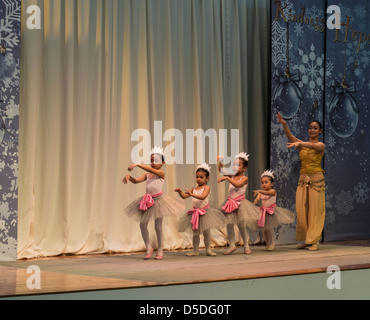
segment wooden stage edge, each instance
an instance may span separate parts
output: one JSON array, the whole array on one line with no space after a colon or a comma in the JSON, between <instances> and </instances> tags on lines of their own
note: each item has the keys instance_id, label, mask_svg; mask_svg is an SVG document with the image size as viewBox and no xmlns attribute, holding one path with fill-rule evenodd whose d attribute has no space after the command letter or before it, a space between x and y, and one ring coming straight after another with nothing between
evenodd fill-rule
<instances>
[{"instance_id":1,"label":"wooden stage edge","mask_svg":"<svg viewBox=\"0 0 370 320\"><path fill-rule=\"evenodd\" d=\"M184 254L190 250L166 251L163 260L155 260L155 252L150 260L143 260L144 253L87 255L79 256L62 256L10 262L0 262L0 298L11 297L50 294L71 293L118 289L128 289L150 287L207 283L214 282L278 277L319 273L326 273L329 266L334 265L339 267L341 271L370 269L370 240L330 243L321 244L319 251L297 250L295 245L277 245L274 251L270 252L264 251L265 247L259 245L251 246L252 254L246 256L241 247L231 255L222 255L226 248L214 248L215 257L206 256L204 248L200 250L200 256L194 257L188 257Z\"/></svg>"}]
</instances>

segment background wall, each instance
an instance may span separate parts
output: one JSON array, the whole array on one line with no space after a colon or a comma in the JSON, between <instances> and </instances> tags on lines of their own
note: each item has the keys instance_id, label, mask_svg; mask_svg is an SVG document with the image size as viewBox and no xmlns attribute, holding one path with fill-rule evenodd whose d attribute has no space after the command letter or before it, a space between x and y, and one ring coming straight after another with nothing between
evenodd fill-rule
<instances>
[{"instance_id":1,"label":"background wall","mask_svg":"<svg viewBox=\"0 0 370 320\"><path fill-rule=\"evenodd\" d=\"M326 26L326 9L330 4L339 5L334 1L271 1L271 48L272 76L271 91L271 167L276 173L279 205L295 210L295 192L299 176L300 164L298 151L286 148L287 139L281 126L276 119L277 112L281 112L294 135L303 140L308 140L308 123L315 119L323 123L325 129L320 139L327 145L323 163L326 179L326 220L324 234L324 241L352 239L367 239L370 235L368 210L370 189L368 180L369 174L368 131L369 121L368 114L370 74L370 44L367 40L370 7L368 1L341 1L340 7L342 24L341 31L329 30ZM278 240L282 242L294 241L295 234L294 225L277 230ZM346 27L348 16L352 30ZM345 77L347 84L345 88L341 84ZM359 44L360 32L364 41ZM287 77L286 67L292 76Z\"/></svg>"},{"instance_id":2,"label":"background wall","mask_svg":"<svg viewBox=\"0 0 370 320\"><path fill-rule=\"evenodd\" d=\"M327 147L325 159L325 167L327 179L327 191L326 195L327 207L325 234L326 241L346 239L370 239L370 217L369 213L370 195L370 130L369 110L370 106L370 36L370 2L365 0L340 2L342 26L340 31L328 30L326 37L326 70L325 93L325 140ZM329 0L328 5L337 4L334 0Z\"/></svg>"},{"instance_id":3,"label":"background wall","mask_svg":"<svg viewBox=\"0 0 370 320\"><path fill-rule=\"evenodd\" d=\"M22 68L20 141L19 218L18 258L59 255L64 253L77 254L145 250L138 224L123 215L123 208L145 192L145 185L123 185L121 181L131 161L131 150L138 143L131 141L131 133L138 128L149 130L153 136L154 121L161 121L164 130L175 128L185 134L186 129L240 129L239 149L251 154L248 174L250 181L248 197L252 197L252 190L260 185L260 175L267 165L268 118L269 0L175 0L91 0L87 1L67 0L23 0L23 6L37 5L41 8L42 30L29 30L22 24ZM176 187L189 188L195 185L194 174L197 163L184 165L165 165L166 177L165 193L178 197L173 191ZM191 246L191 239L178 233L176 219L166 219L164 227L165 250ZM217 184L217 167L213 165L209 184L212 190L211 204L218 207L226 198L228 184ZM212 235L214 243L222 245L227 243L225 233L218 231ZM139 168L130 174L137 177L143 173ZM151 229L153 245L156 246L154 229ZM23 9L23 20L27 17Z\"/></svg>"},{"instance_id":4,"label":"background wall","mask_svg":"<svg viewBox=\"0 0 370 320\"><path fill-rule=\"evenodd\" d=\"M17 256L18 199L18 148L19 120L20 60L21 0L0 0L0 45L6 48L6 53L0 53L0 159L0 260L15 260Z\"/></svg>"},{"instance_id":5,"label":"background wall","mask_svg":"<svg viewBox=\"0 0 370 320\"><path fill-rule=\"evenodd\" d=\"M271 1L271 59L272 63L271 74L271 168L276 174L275 186L278 193L278 204L295 212L295 195L300 168L299 154L296 149L290 149L286 148L287 140L283 129L277 120L277 113L280 112L287 122L293 134L303 140L308 140L308 125L314 118L323 123L324 94L325 43L324 38L325 26L322 22L325 18L325 1L317 0L313 1ZM295 225L290 225L277 230L277 237L279 242L295 242ZM304 23L306 18L309 23ZM315 23L310 23L311 19Z\"/></svg>"}]
</instances>

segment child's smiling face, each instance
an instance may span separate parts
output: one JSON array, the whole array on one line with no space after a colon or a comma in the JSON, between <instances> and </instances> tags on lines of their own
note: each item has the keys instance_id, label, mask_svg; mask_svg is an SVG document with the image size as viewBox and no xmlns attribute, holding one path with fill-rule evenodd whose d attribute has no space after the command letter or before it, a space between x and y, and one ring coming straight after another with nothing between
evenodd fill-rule
<instances>
[{"instance_id":1,"label":"child's smiling face","mask_svg":"<svg viewBox=\"0 0 370 320\"><path fill-rule=\"evenodd\" d=\"M322 130L319 125L316 121L312 121L309 126L308 132L310 137L311 138L313 139L318 138L322 131Z\"/></svg>"}]
</instances>

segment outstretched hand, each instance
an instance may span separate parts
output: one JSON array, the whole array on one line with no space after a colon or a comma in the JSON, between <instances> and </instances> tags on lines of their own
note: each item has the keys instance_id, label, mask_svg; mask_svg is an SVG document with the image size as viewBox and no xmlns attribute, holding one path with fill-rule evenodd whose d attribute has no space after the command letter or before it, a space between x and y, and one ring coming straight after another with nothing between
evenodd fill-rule
<instances>
[{"instance_id":1,"label":"outstretched hand","mask_svg":"<svg viewBox=\"0 0 370 320\"><path fill-rule=\"evenodd\" d=\"M287 147L290 148L294 147L298 148L302 145L301 144L300 142L293 142L291 143L287 143Z\"/></svg>"},{"instance_id":2,"label":"outstretched hand","mask_svg":"<svg viewBox=\"0 0 370 320\"><path fill-rule=\"evenodd\" d=\"M130 175L126 175L122 180L123 183L126 184L127 184L130 178Z\"/></svg>"}]
</instances>

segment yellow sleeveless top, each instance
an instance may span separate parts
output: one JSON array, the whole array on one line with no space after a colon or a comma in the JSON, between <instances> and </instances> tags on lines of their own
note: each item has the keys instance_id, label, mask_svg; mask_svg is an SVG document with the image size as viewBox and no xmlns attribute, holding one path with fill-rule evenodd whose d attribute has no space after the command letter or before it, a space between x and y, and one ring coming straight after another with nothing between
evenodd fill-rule
<instances>
[{"instance_id":1,"label":"yellow sleeveless top","mask_svg":"<svg viewBox=\"0 0 370 320\"><path fill-rule=\"evenodd\" d=\"M312 174L318 172L324 172L324 171L321 166L321 162L323 158L323 155L317 152L316 150L308 148L302 148L302 149L299 154L301 161L301 169L300 173L303 174Z\"/></svg>"}]
</instances>

